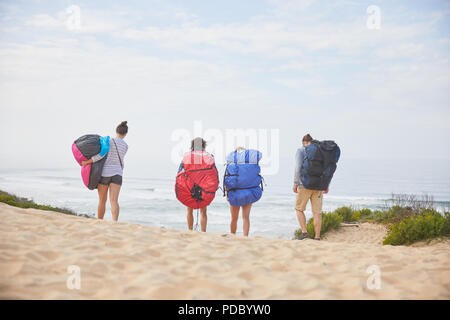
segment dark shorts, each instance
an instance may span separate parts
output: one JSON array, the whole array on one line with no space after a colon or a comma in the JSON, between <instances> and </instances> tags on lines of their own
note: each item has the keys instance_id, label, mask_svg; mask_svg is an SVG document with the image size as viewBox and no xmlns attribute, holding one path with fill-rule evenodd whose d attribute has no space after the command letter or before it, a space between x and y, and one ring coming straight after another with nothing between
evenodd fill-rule
<instances>
[{"instance_id":1,"label":"dark shorts","mask_svg":"<svg viewBox=\"0 0 450 320\"><path fill-rule=\"evenodd\" d=\"M119 185L122 185L122 176L120 175L115 175L111 177L104 177L102 176L100 180L99 184L106 185L110 185L108 184L112 183Z\"/></svg>"}]
</instances>

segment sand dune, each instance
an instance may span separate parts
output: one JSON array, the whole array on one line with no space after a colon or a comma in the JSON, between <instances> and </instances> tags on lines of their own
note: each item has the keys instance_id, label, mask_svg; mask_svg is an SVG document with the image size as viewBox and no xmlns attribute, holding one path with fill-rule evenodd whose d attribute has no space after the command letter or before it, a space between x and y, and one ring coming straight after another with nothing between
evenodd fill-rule
<instances>
[{"instance_id":1,"label":"sand dune","mask_svg":"<svg viewBox=\"0 0 450 320\"><path fill-rule=\"evenodd\" d=\"M30 209L20 209L0 203L0 298L9 299L257 299L450 299L450 240L440 241L430 246L398 247L380 245L384 232L380 226L364 224L360 228L350 227L331 233L322 241L307 240L297 241L256 237L245 238L223 234L182 231L124 223L117 223ZM81 289L68 289L66 283L69 276L67 267L71 265L79 266L81 271ZM369 276L366 271L371 264L380 268L381 289L369 289L366 284Z\"/></svg>"},{"instance_id":2,"label":"sand dune","mask_svg":"<svg viewBox=\"0 0 450 320\"><path fill-rule=\"evenodd\" d=\"M369 244L382 245L383 240L387 233L387 228L383 225L379 224L367 223L363 223L361 224L355 224L355 226L350 225L336 230L332 230L325 234L324 239L330 242L342 242L356 244Z\"/></svg>"}]
</instances>

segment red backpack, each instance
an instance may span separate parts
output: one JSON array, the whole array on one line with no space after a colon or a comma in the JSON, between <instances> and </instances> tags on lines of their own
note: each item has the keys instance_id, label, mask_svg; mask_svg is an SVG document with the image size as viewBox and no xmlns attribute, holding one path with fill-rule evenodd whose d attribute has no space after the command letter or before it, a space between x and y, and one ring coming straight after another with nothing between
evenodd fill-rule
<instances>
[{"instance_id":1,"label":"red backpack","mask_svg":"<svg viewBox=\"0 0 450 320\"><path fill-rule=\"evenodd\" d=\"M213 156L205 151L192 151L185 155L182 162L182 170L177 174L175 188L177 199L185 205L194 209L202 208L208 206L214 198L219 184L218 173Z\"/></svg>"}]
</instances>

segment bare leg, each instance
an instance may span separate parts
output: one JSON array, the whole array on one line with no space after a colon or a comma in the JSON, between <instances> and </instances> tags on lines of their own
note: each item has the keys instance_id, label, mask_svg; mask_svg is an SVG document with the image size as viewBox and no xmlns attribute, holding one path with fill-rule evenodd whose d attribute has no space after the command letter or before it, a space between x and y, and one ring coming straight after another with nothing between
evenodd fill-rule
<instances>
[{"instance_id":1,"label":"bare leg","mask_svg":"<svg viewBox=\"0 0 450 320\"><path fill-rule=\"evenodd\" d=\"M188 207L187 208L187 220L188 228L189 230L193 230L193 224L194 220L193 215L193 209Z\"/></svg>"},{"instance_id":2,"label":"bare leg","mask_svg":"<svg viewBox=\"0 0 450 320\"><path fill-rule=\"evenodd\" d=\"M207 222L207 207L203 207L205 208L200 208L201 218L201 230L202 232L206 232Z\"/></svg>"},{"instance_id":3,"label":"bare leg","mask_svg":"<svg viewBox=\"0 0 450 320\"><path fill-rule=\"evenodd\" d=\"M322 221L321 213L313 213L314 215L314 224L315 234L315 238L320 238L321 227Z\"/></svg>"},{"instance_id":4,"label":"bare leg","mask_svg":"<svg viewBox=\"0 0 450 320\"><path fill-rule=\"evenodd\" d=\"M243 223L243 234L244 236L248 236L250 227L250 221L249 217L252 204L249 204L242 207Z\"/></svg>"},{"instance_id":5,"label":"bare leg","mask_svg":"<svg viewBox=\"0 0 450 320\"><path fill-rule=\"evenodd\" d=\"M105 207L108 195L108 190L109 186L107 185L98 184L98 194L99 198L98 209L98 219L103 219L104 217L105 211Z\"/></svg>"},{"instance_id":6,"label":"bare leg","mask_svg":"<svg viewBox=\"0 0 450 320\"><path fill-rule=\"evenodd\" d=\"M240 207L232 206L230 205L231 218L230 227L230 233L235 234L236 234L237 225L239 214Z\"/></svg>"},{"instance_id":7,"label":"bare leg","mask_svg":"<svg viewBox=\"0 0 450 320\"><path fill-rule=\"evenodd\" d=\"M302 232L305 233L307 232L306 223L306 219L305 215L303 211L296 210L298 222L299 222Z\"/></svg>"},{"instance_id":8,"label":"bare leg","mask_svg":"<svg viewBox=\"0 0 450 320\"><path fill-rule=\"evenodd\" d=\"M117 184L111 183L110 185L109 192L111 208L112 218L113 222L118 220L119 212L119 206L118 199L121 186Z\"/></svg>"}]
</instances>

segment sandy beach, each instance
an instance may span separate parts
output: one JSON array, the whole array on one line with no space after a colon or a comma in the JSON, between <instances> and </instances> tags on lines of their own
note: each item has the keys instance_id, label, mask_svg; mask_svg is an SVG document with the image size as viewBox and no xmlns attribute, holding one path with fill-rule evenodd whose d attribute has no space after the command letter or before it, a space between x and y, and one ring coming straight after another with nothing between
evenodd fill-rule
<instances>
[{"instance_id":1,"label":"sandy beach","mask_svg":"<svg viewBox=\"0 0 450 320\"><path fill-rule=\"evenodd\" d=\"M363 224L358 227L345 227L331 232L321 241L308 240L300 241L254 237L245 238L226 234L193 232L98 220L33 209L21 209L0 203L0 298L5 299L450 299L450 240L435 240L430 245L420 244L409 247L380 245L386 231L381 225ZM67 288L68 268L71 264L80 267L81 289ZM374 264L380 271L380 289L368 288L367 281L371 275L365 271Z\"/></svg>"}]
</instances>

